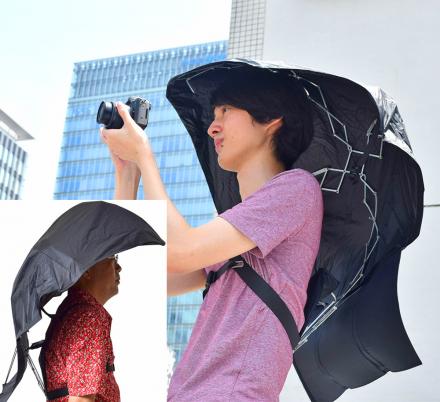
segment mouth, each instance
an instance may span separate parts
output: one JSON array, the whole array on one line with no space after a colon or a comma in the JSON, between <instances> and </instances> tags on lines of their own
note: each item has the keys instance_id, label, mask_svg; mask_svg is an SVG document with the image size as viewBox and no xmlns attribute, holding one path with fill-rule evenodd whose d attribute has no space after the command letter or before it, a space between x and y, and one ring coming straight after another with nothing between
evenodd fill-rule
<instances>
[{"instance_id":1,"label":"mouth","mask_svg":"<svg viewBox=\"0 0 440 402\"><path fill-rule=\"evenodd\" d=\"M215 149L218 150L223 147L222 142L223 144L223 139L216 139L215 141L214 139Z\"/></svg>"}]
</instances>

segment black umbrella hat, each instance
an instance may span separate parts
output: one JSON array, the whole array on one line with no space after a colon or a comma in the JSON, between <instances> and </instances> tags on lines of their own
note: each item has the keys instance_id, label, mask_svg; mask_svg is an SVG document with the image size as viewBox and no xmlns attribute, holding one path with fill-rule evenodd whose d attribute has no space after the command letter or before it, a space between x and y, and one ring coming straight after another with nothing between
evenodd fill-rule
<instances>
[{"instance_id":1,"label":"black umbrella hat","mask_svg":"<svg viewBox=\"0 0 440 402\"><path fill-rule=\"evenodd\" d=\"M16 334L17 338L27 331L41 319L41 309L52 297L57 296L72 286L88 268L107 257L141 245L164 245L165 243L147 222L132 212L115 204L100 201L81 203L68 210L56 220L37 242L29 253L21 267L14 282L11 300Z\"/></svg>"},{"instance_id":2,"label":"black umbrella hat","mask_svg":"<svg viewBox=\"0 0 440 402\"><path fill-rule=\"evenodd\" d=\"M28 344L27 333L42 317L41 310L50 299L61 294L77 282L84 272L99 261L118 253L143 245L165 245L164 241L147 222L133 212L114 204L101 201L80 203L66 211L55 221L30 250L18 273L14 282L11 299L12 311L17 342L18 372L4 387L3 392L0 396L0 401L6 401L20 380L25 370L28 357Z\"/></svg>"},{"instance_id":3,"label":"black umbrella hat","mask_svg":"<svg viewBox=\"0 0 440 402\"><path fill-rule=\"evenodd\" d=\"M423 213L423 196L424 188L421 170L415 159L396 103L381 88L364 86L343 77L285 65L238 59L218 62L199 67L170 79L167 90L167 96L190 134L218 213L225 211L241 201L235 173L224 171L218 164L213 140L206 134L212 119L211 96L238 70L244 75L257 69L285 80L287 85L293 80L307 98L313 134L311 142L290 167L310 171L320 183L324 200L324 217L320 247L309 286L304 325L300 332L301 339L295 350L294 363L312 400L333 400L347 388L363 385L379 377L389 370L398 371L421 364L403 328L397 300L397 273L401 251L419 235ZM376 314L379 302L382 314Z\"/></svg>"}]
</instances>

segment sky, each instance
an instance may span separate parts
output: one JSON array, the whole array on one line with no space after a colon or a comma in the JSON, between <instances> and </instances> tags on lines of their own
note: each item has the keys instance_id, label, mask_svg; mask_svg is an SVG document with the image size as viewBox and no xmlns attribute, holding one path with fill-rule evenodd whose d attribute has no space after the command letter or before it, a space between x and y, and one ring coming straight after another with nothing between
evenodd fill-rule
<instances>
[{"instance_id":1,"label":"sky","mask_svg":"<svg viewBox=\"0 0 440 402\"><path fill-rule=\"evenodd\" d=\"M231 0L213 2L200 0L180 1L175 0L153 1L145 0L128 4L114 0L77 0L73 2L50 0L31 1L25 0L14 2L5 0L0 3L1 29L0 53L2 60L0 72L0 108L34 137L34 141L20 142L30 154L26 183L23 199L52 199L60 147L74 63L81 61L227 39L229 35Z\"/></svg>"}]
</instances>

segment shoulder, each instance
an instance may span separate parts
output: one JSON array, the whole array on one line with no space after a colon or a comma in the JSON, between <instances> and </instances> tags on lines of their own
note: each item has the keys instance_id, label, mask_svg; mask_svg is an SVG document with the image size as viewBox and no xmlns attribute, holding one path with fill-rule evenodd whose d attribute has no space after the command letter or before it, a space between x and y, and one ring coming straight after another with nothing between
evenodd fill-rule
<instances>
[{"instance_id":1,"label":"shoulder","mask_svg":"<svg viewBox=\"0 0 440 402\"><path fill-rule=\"evenodd\" d=\"M72 333L102 332L106 332L106 329L109 325L109 321L106 316L97 306L83 303L74 306L68 310L63 318L64 328L73 332Z\"/></svg>"},{"instance_id":2,"label":"shoulder","mask_svg":"<svg viewBox=\"0 0 440 402\"><path fill-rule=\"evenodd\" d=\"M321 198L321 191L320 184L313 174L303 169L295 168L296 169L287 170L280 173L275 176L261 189L263 194L265 193L272 198L274 194L285 199L293 198L297 200L299 197L317 200Z\"/></svg>"},{"instance_id":3,"label":"shoulder","mask_svg":"<svg viewBox=\"0 0 440 402\"><path fill-rule=\"evenodd\" d=\"M302 184L307 185L313 188L320 188L319 182L312 173L303 169L299 168L287 170L278 174L272 178L272 181L279 182L285 182Z\"/></svg>"}]
</instances>

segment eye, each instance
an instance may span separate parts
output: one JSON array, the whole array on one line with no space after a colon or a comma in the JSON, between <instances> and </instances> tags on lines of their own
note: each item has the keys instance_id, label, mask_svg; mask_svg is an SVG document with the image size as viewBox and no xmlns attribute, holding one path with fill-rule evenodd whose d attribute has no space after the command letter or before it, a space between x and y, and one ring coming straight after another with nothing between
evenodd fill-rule
<instances>
[{"instance_id":1,"label":"eye","mask_svg":"<svg viewBox=\"0 0 440 402\"><path fill-rule=\"evenodd\" d=\"M223 106L222 109L223 114L224 113L230 110L232 108L228 106Z\"/></svg>"}]
</instances>

